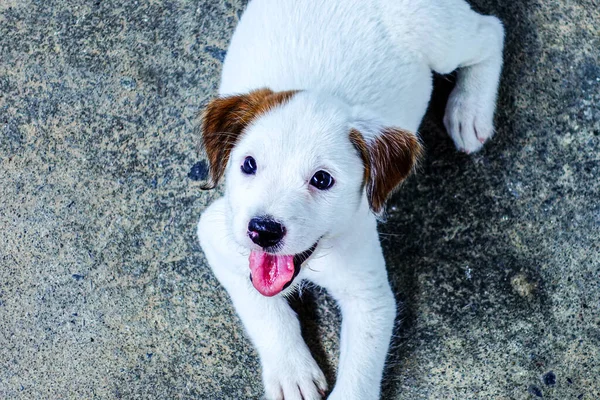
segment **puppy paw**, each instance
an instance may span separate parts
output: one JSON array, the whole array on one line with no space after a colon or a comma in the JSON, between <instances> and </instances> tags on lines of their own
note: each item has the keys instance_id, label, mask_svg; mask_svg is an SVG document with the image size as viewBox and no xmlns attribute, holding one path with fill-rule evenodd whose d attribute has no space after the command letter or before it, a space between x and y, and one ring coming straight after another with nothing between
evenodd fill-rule
<instances>
[{"instance_id":1,"label":"puppy paw","mask_svg":"<svg viewBox=\"0 0 600 400\"><path fill-rule=\"evenodd\" d=\"M318 400L323 399L327 388L327 384L324 375L311 355L306 347L306 351L302 351L288 352L278 357L268 360L263 360L263 381L265 389L265 396L267 400Z\"/></svg>"},{"instance_id":2,"label":"puppy paw","mask_svg":"<svg viewBox=\"0 0 600 400\"><path fill-rule=\"evenodd\" d=\"M494 132L493 121L493 117L495 106L494 96L485 96L472 90L466 90L458 86L455 87L450 96L445 110L444 123L447 131L453 140L457 149L468 154L478 151L482 148L484 143L491 138Z\"/></svg>"}]
</instances>

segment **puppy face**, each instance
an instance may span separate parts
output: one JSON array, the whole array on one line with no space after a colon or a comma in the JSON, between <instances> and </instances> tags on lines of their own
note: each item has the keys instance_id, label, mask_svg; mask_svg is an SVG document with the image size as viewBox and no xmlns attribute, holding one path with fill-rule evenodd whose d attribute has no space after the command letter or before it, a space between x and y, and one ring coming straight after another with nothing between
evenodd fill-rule
<instances>
[{"instance_id":1,"label":"puppy face","mask_svg":"<svg viewBox=\"0 0 600 400\"><path fill-rule=\"evenodd\" d=\"M298 273L302 263L315 251L323 238L340 235L352 226L354 216L362 202L368 201L374 212L380 212L388 195L409 173L420 151L419 142L413 134L401 130L381 127L371 120L359 119L350 107L331 98L308 92L274 92L265 89L245 95L215 100L210 104L204 117L203 140L210 161L213 184L222 176L226 176L226 195L229 206L229 230L236 243L249 251L249 264L252 282L258 291L267 296L275 295L287 287Z\"/></svg>"}]
</instances>

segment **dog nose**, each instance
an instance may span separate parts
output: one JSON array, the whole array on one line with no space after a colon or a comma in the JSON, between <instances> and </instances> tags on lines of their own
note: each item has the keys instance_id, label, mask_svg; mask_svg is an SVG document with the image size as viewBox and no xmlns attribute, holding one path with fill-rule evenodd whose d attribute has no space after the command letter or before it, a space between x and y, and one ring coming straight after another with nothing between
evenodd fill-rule
<instances>
[{"instance_id":1,"label":"dog nose","mask_svg":"<svg viewBox=\"0 0 600 400\"><path fill-rule=\"evenodd\" d=\"M251 219L248 225L248 235L253 242L264 248L271 247L277 245L285 235L285 227L281 224L270 217L257 217Z\"/></svg>"}]
</instances>

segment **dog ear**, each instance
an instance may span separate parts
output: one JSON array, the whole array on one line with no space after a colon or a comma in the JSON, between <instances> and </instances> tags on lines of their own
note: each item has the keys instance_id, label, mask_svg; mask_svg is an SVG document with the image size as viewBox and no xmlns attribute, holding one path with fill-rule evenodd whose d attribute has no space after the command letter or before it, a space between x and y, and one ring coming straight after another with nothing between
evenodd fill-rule
<instances>
[{"instance_id":1,"label":"dog ear","mask_svg":"<svg viewBox=\"0 0 600 400\"><path fill-rule=\"evenodd\" d=\"M408 131L396 128L384 128L367 139L356 129L350 129L350 139L362 159L365 169L364 180L367 196L371 209L377 214L381 213L388 198L402 181L406 179L422 155L422 146L416 135Z\"/></svg>"},{"instance_id":2,"label":"dog ear","mask_svg":"<svg viewBox=\"0 0 600 400\"><path fill-rule=\"evenodd\" d=\"M208 104L202 117L202 143L207 156L210 168L209 173L209 182L203 186L203 189L213 189L222 177L228 162L231 151L248 125L259 115L265 113L271 109L288 101L297 91L288 91L274 92L266 87L244 94L214 99Z\"/></svg>"}]
</instances>

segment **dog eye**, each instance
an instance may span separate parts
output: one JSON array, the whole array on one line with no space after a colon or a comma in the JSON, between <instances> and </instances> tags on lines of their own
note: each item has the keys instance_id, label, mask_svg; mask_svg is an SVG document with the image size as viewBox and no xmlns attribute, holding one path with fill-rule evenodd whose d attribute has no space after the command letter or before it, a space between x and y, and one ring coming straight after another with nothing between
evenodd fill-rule
<instances>
[{"instance_id":1,"label":"dog eye","mask_svg":"<svg viewBox=\"0 0 600 400\"><path fill-rule=\"evenodd\" d=\"M328 173L324 171L320 170L315 173L311 179L310 184L320 190L325 190L330 188L334 184L334 180L332 176Z\"/></svg>"},{"instance_id":2,"label":"dog eye","mask_svg":"<svg viewBox=\"0 0 600 400\"><path fill-rule=\"evenodd\" d=\"M241 167L242 172L246 174L251 175L255 174L257 169L256 162L253 157L249 156L245 158L244 162Z\"/></svg>"}]
</instances>

